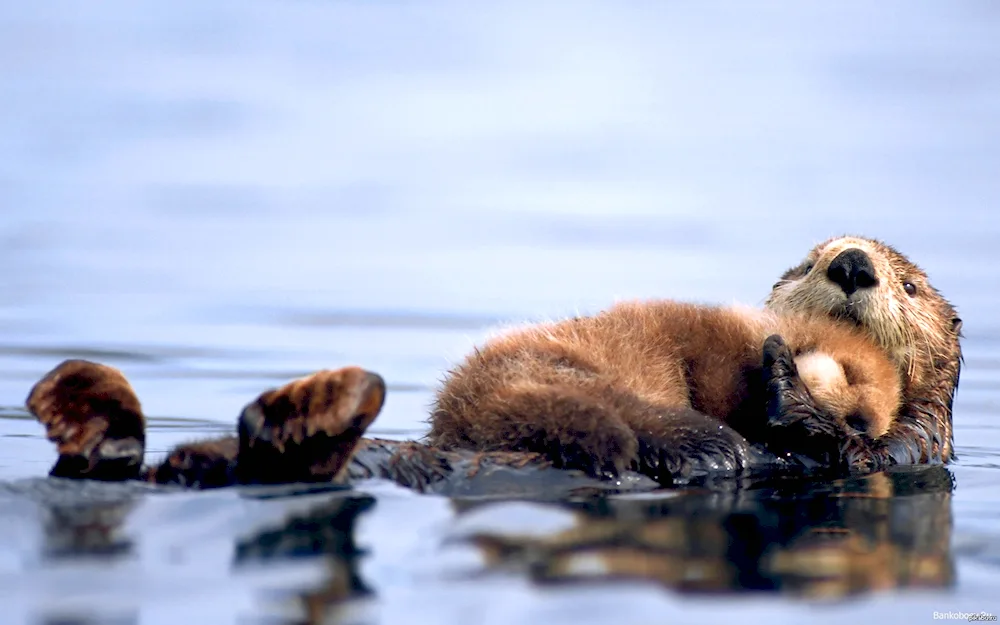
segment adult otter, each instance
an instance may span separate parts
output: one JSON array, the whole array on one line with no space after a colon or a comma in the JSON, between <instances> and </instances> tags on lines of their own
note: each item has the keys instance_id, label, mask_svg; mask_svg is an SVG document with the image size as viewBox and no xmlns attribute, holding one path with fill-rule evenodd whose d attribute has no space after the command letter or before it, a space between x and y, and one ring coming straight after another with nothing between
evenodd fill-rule
<instances>
[{"instance_id":1,"label":"adult otter","mask_svg":"<svg viewBox=\"0 0 1000 625\"><path fill-rule=\"evenodd\" d=\"M594 317L538 326L486 343L448 376L436 399L428 442L445 449L527 449L542 453L558 465L613 473L637 464L646 474L645 459L664 450L686 450L684 457L702 462L743 463L730 436L711 434L711 418L691 426L688 414L682 423L675 420L676 409L691 409L723 420L749 440L779 451L793 450L810 454L816 432L841 441L840 456L824 454L825 461L871 470L890 463L940 462L951 459L951 405L960 370L959 318L918 267L889 246L870 239L839 237L822 243L775 285L767 305L779 318L747 316L666 302L620 305ZM764 332L776 332L789 339L802 377L821 410L804 413L782 409L783 417L761 420L759 374L752 366ZM904 383L904 404L900 414L832 408L858 380L886 380L866 371L880 362L869 350L858 346L857 359L822 344L823 339L843 340L847 325L860 331L894 362ZM659 479L677 471L668 461L650 474ZM846 376L830 393L826 377ZM861 422L845 424L845 417L859 417Z\"/></svg>"},{"instance_id":2,"label":"adult otter","mask_svg":"<svg viewBox=\"0 0 1000 625\"><path fill-rule=\"evenodd\" d=\"M904 404L886 434L878 439L876 452L881 463L906 464L947 462L953 459L952 404L959 380L962 357L960 342L962 321L954 308L930 283L925 272L892 247L879 241L857 237L837 237L817 245L800 264L788 270L774 286L765 306L778 312L793 311L832 316L858 326L893 359L902 375Z\"/></svg>"},{"instance_id":3,"label":"adult otter","mask_svg":"<svg viewBox=\"0 0 1000 625\"><path fill-rule=\"evenodd\" d=\"M49 436L60 443L61 458L52 472L65 476L122 479L138 475L142 457L142 420L129 401L119 402L123 419L132 415L133 426L84 427L100 410L67 417L73 406L52 406L48 413L37 411L46 404L29 400L29 407L50 430ZM504 468L545 465L537 454L518 452L474 453L460 450L448 451L410 443L361 439L359 428L346 428L342 434L355 445L336 445L338 459L346 464L345 450L353 450L346 474L352 477L380 476L396 480L406 485L420 487L466 470L471 474L483 466ZM697 466L738 468L756 459L756 448L718 420L689 409L678 409L667 415L678 428L659 448L647 445L640 455L638 468L662 478L684 473ZM772 442L793 450L804 441L830 440L842 435L843 419L817 409L796 373L791 354L780 342L771 341L764 353L763 376L757 388L763 386ZM241 442L236 436L178 448L156 470L147 470L144 475L153 481L215 486L241 481L283 481L304 471L302 462L290 470L257 466L247 466L237 475ZM879 449L877 438L849 433L842 449L833 451L843 457L845 451L865 460L862 465L872 469L882 459L869 448ZM256 428L269 422L258 413L249 423L255 428L244 427L241 419L240 437L249 436L264 446L283 441L282 424L295 422L280 417L257 438ZM905 436L920 438L921 430L899 426L910 421L895 420L884 437L896 441L886 449L903 449L912 444ZM66 381L51 386L37 385L40 398L47 393L59 394L64 385L86 397L90 387ZM116 428L131 433L131 444L104 446L105 437L114 439ZM297 464L290 448L276 448L270 456L273 461ZM947 403L931 406L950 428L950 388ZM299 420L309 421L317 406L299 404ZM346 475L328 468L305 476L319 479ZM129 471L111 470L111 475L102 475L100 466L113 461ZM919 456L909 460L894 452L888 455L889 462L927 462ZM59 422L70 420L72 426L60 432ZM290 385L276 391L276 397L286 395ZM119 378L125 391L135 398L123 378ZM107 371L91 371L89 375L107 376ZM287 398L274 406L288 406ZM304 428L307 436L317 428ZM851 452L852 447L861 446L861 452Z\"/></svg>"}]
</instances>

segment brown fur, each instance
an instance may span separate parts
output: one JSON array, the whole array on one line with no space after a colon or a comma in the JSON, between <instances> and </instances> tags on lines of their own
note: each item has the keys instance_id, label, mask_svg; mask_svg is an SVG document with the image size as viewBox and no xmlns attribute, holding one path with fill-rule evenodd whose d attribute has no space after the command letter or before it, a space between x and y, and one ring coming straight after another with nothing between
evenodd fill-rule
<instances>
[{"instance_id":1,"label":"brown fur","mask_svg":"<svg viewBox=\"0 0 1000 625\"><path fill-rule=\"evenodd\" d=\"M380 412L386 394L382 377L353 366L336 370L323 370L264 393L245 408L239 422L238 435L179 445L158 465L144 470L141 475L150 482L205 487L227 486L236 483L277 483L303 481L337 481L345 477L347 466L364 432ZM144 419L137 397L123 375L115 368L80 360L69 360L58 366L33 387L26 406L47 428L49 438L58 442L60 457L52 471L53 476L117 480L139 478L144 439ZM124 441L134 441L124 464L120 456L107 453L121 448Z\"/></svg>"},{"instance_id":2,"label":"brown fur","mask_svg":"<svg viewBox=\"0 0 1000 625\"><path fill-rule=\"evenodd\" d=\"M146 469L143 476L146 481L162 484L174 484L189 487L209 488L231 485L237 482L236 469L239 452L239 439L235 436L228 436L204 441L182 444L174 448L160 464Z\"/></svg>"},{"instance_id":3,"label":"brown fur","mask_svg":"<svg viewBox=\"0 0 1000 625\"><path fill-rule=\"evenodd\" d=\"M240 442L237 476L239 481L272 483L340 480L360 438L379 413L385 398L385 384L380 376L357 367L347 367L342 369L321 371L264 394L246 407L240 417L238 430Z\"/></svg>"},{"instance_id":4,"label":"brown fur","mask_svg":"<svg viewBox=\"0 0 1000 625\"><path fill-rule=\"evenodd\" d=\"M558 466L577 468L593 473L616 473L639 465L639 451L651 439L666 445L677 439L676 410L689 409L718 417L748 438L763 439L766 396L761 384L762 346L769 335L780 334L796 356L824 354L838 363L842 373L832 380L812 379L815 402L847 426L858 422L870 438L886 433L899 403L899 378L893 364L858 331L825 318L776 314L748 309L709 307L668 301L620 304L596 316L534 326L491 340L451 373L436 398L428 441L445 449L520 450L542 453Z\"/></svg>"},{"instance_id":5,"label":"brown fur","mask_svg":"<svg viewBox=\"0 0 1000 625\"><path fill-rule=\"evenodd\" d=\"M790 311L834 317L861 328L893 360L902 376L904 404L881 441L890 462L900 463L946 462L953 459L952 404L959 379L962 356L960 344L961 321L952 305L931 285L925 272L892 247L875 240L856 237L838 237L817 245L800 264L786 272L774 287L767 301L767 307L780 313ZM833 261L843 252L856 249L864 252L874 267L876 282L849 295L831 279L828 271ZM907 292L906 284L913 285L912 294Z\"/></svg>"},{"instance_id":6,"label":"brown fur","mask_svg":"<svg viewBox=\"0 0 1000 625\"><path fill-rule=\"evenodd\" d=\"M144 429L145 423L138 398L122 373L115 368L79 360L67 360L43 377L31 390L26 402L27 408L45 426L48 439L57 443L60 459L50 473L55 476L100 479L119 479L136 477L141 466L145 440Z\"/></svg>"},{"instance_id":7,"label":"brown fur","mask_svg":"<svg viewBox=\"0 0 1000 625\"><path fill-rule=\"evenodd\" d=\"M362 441L363 461L354 456L361 435L380 409L386 391L379 377L357 368L323 372L261 395L241 416L238 436L180 446L144 476L152 481L214 487L240 482L321 481L344 478L349 463L352 476L380 475L421 489L465 470L471 478L481 466L504 468L546 465L584 468L593 473L613 473L628 465L660 480L689 472L692 466L738 468L746 465L753 450L742 435L796 452L817 432L838 440L848 466L874 468L882 464L946 461L952 457L951 404L961 367L960 322L951 306L927 282L926 275L889 246L867 239L839 238L816 247L801 265L785 273L767 304L781 315L671 303L625 304L596 317L539 326L491 342L457 370L439 395L430 439L445 449L388 441ZM60 449L53 476L125 480L139 476L144 443L144 421L137 397L119 370L83 361L65 361L33 387L27 403ZM871 257L877 280L848 296L826 273L838 253L859 248ZM900 375L905 402L897 414ZM903 283L917 287L911 295Z\"/></svg>"},{"instance_id":8,"label":"brown fur","mask_svg":"<svg viewBox=\"0 0 1000 625\"><path fill-rule=\"evenodd\" d=\"M128 465L99 453L107 445L119 440L111 436L127 425L142 433L143 418L136 395L117 369L86 361L68 361L59 365L34 388L27 405L43 423L64 424L72 417L77 432L86 432L86 444L72 447L72 456L60 455L51 474L64 477L113 480L142 479L152 483L201 488L223 487L241 483L333 482L381 477L418 491L475 493L482 483L486 492L520 492L502 476L550 469L542 457L529 453L502 453L446 452L415 442L360 438L379 412L386 393L381 377L355 367L318 372L262 394L244 409L236 435L177 445L160 463L140 471L142 453L141 446ZM82 409L78 406L103 406L110 394L118 404L132 407L131 411ZM113 428L105 428L107 414L114 414ZM575 482L566 487L588 486Z\"/></svg>"}]
</instances>

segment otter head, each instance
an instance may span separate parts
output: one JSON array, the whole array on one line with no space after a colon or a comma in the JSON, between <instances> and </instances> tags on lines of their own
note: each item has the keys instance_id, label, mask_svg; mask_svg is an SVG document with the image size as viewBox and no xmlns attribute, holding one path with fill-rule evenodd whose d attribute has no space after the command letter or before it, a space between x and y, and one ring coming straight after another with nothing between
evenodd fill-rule
<instances>
[{"instance_id":1,"label":"otter head","mask_svg":"<svg viewBox=\"0 0 1000 625\"><path fill-rule=\"evenodd\" d=\"M955 310L930 283L925 273L908 259L890 246L872 239L845 236L829 240L816 246L800 264L787 271L775 285L766 302L767 307L775 311L830 315L856 325L870 336L896 364L902 377L906 404L904 411L923 413L937 424L936 447L946 460L951 457L951 410L953 395L957 386L961 361L960 334L962 322Z\"/></svg>"}]
</instances>

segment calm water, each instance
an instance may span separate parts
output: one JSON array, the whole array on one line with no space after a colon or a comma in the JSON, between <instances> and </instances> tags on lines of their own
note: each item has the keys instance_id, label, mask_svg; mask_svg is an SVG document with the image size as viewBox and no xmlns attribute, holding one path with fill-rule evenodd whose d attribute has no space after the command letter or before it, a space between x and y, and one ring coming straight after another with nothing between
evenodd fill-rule
<instances>
[{"instance_id":1,"label":"calm water","mask_svg":"<svg viewBox=\"0 0 1000 625\"><path fill-rule=\"evenodd\" d=\"M347 623L673 622L820 621L933 622L933 611L1000 612L1000 433L994 419L1000 407L1000 218L1000 10L991 2L841 2L824 9L792 3L680 5L676 3L405 3L110 0L102 3L3 3L0 16L0 407L0 622L51 622L83 615L97 622L254 622L326 616ZM431 389L447 367L497 324L598 310L618 298L673 297L703 301L761 303L775 277L819 240L845 231L884 238L920 262L964 317L966 362L955 412L958 463L944 471L891 474L798 490L792 487L581 502L571 509L512 502L477 506L367 482L350 493L298 494L231 490L166 494L41 480L56 454L20 407L32 382L65 357L86 357L123 368L150 414L150 455L181 441L228 431L241 406L263 389L319 368L359 363L386 376L392 393L374 434L402 438L421 435ZM869 533L867 541L835 550L789 542L788 519L812 537L845 525ZM766 559L785 582L775 591L753 566ZM738 586L766 589L756 593L704 593ZM844 600L801 600L802 595L845 595Z\"/></svg>"}]
</instances>

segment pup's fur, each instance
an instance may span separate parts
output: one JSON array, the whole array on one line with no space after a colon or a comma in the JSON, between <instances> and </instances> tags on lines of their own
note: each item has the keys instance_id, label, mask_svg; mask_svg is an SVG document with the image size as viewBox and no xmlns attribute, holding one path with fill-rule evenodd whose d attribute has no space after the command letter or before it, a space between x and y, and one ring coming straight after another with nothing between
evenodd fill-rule
<instances>
[{"instance_id":1,"label":"pup's fur","mask_svg":"<svg viewBox=\"0 0 1000 625\"><path fill-rule=\"evenodd\" d=\"M839 423L842 432L876 438L885 434L894 419L900 397L900 377L892 362L858 330L825 317L659 301L620 304L598 315L533 326L491 340L452 371L436 396L428 442L443 449L522 450L543 454L557 466L580 469L592 474L615 474L629 468L642 468L640 458L649 447L686 446L691 430L714 429L723 422L752 441L768 442L767 388L762 358L766 338L780 334L796 360L801 378L817 407ZM689 409L711 416L692 429L688 413L682 424L675 416Z\"/></svg>"}]
</instances>

